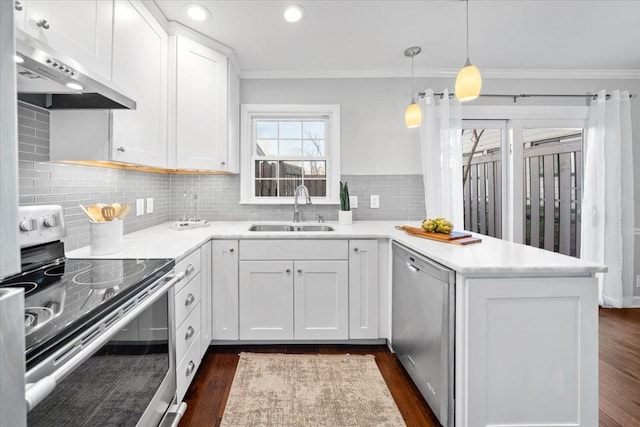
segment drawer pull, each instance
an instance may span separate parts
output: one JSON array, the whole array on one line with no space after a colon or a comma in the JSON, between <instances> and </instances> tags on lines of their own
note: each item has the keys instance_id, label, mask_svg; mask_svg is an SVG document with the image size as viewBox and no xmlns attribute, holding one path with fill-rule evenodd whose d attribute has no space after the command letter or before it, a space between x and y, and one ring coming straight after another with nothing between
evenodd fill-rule
<instances>
[{"instance_id":1,"label":"drawer pull","mask_svg":"<svg viewBox=\"0 0 640 427\"><path fill-rule=\"evenodd\" d=\"M287 269L285 270L287 274L291 273L291 269Z\"/></svg>"},{"instance_id":2,"label":"drawer pull","mask_svg":"<svg viewBox=\"0 0 640 427\"><path fill-rule=\"evenodd\" d=\"M188 339L192 338L195 333L195 331L193 327L191 326L189 326L185 334L185 340L190 340Z\"/></svg>"},{"instance_id":3,"label":"drawer pull","mask_svg":"<svg viewBox=\"0 0 640 427\"><path fill-rule=\"evenodd\" d=\"M190 275L195 271L195 267L191 264L189 264L186 269L185 271L185 275L189 276Z\"/></svg>"},{"instance_id":4,"label":"drawer pull","mask_svg":"<svg viewBox=\"0 0 640 427\"><path fill-rule=\"evenodd\" d=\"M46 19L42 19L37 22L37 26L46 30L48 30L50 27L50 25Z\"/></svg>"},{"instance_id":5,"label":"drawer pull","mask_svg":"<svg viewBox=\"0 0 640 427\"><path fill-rule=\"evenodd\" d=\"M185 300L185 306L188 306L192 304L195 300L195 298L193 294L189 293Z\"/></svg>"},{"instance_id":6,"label":"drawer pull","mask_svg":"<svg viewBox=\"0 0 640 427\"><path fill-rule=\"evenodd\" d=\"M187 364L186 375L187 377L191 376L191 375L195 369L195 365L193 361L189 361L188 366Z\"/></svg>"},{"instance_id":7,"label":"drawer pull","mask_svg":"<svg viewBox=\"0 0 640 427\"><path fill-rule=\"evenodd\" d=\"M300 274L302 274L302 269L298 269L297 272Z\"/></svg>"},{"instance_id":8,"label":"drawer pull","mask_svg":"<svg viewBox=\"0 0 640 427\"><path fill-rule=\"evenodd\" d=\"M358 247L354 247L353 251L357 253L359 251Z\"/></svg>"},{"instance_id":9,"label":"drawer pull","mask_svg":"<svg viewBox=\"0 0 640 427\"><path fill-rule=\"evenodd\" d=\"M232 253L234 252L234 248L230 248L229 252Z\"/></svg>"}]
</instances>

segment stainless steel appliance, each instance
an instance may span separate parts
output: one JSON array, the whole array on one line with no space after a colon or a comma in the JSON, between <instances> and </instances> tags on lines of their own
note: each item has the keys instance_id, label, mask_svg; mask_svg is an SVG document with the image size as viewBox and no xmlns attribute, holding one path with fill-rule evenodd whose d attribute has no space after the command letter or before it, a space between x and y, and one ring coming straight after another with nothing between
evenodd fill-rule
<instances>
[{"instance_id":1,"label":"stainless steel appliance","mask_svg":"<svg viewBox=\"0 0 640 427\"><path fill-rule=\"evenodd\" d=\"M84 67L70 58L64 56L64 52L56 52L36 39L21 31L16 29L16 56L21 61L17 63L17 77L18 99L47 109L136 109L136 102L123 94L110 83L94 75Z\"/></svg>"},{"instance_id":2,"label":"stainless steel appliance","mask_svg":"<svg viewBox=\"0 0 640 427\"><path fill-rule=\"evenodd\" d=\"M64 257L64 247L60 237L64 235L62 208L58 206L19 207L23 272L0 282L0 289L22 288L25 294L23 318L24 358L26 386L27 425L32 426L129 425L152 426L177 417L170 409L175 403L176 382L175 371L175 326L173 322L174 285L184 277L184 273L174 274L174 261L170 259L134 259L130 260L80 259L71 260Z\"/></svg>"},{"instance_id":3,"label":"stainless steel appliance","mask_svg":"<svg viewBox=\"0 0 640 427\"><path fill-rule=\"evenodd\" d=\"M392 304L392 347L400 361L443 426L454 426L454 385L455 275L453 271L401 245L394 242L392 246L393 255Z\"/></svg>"}]
</instances>

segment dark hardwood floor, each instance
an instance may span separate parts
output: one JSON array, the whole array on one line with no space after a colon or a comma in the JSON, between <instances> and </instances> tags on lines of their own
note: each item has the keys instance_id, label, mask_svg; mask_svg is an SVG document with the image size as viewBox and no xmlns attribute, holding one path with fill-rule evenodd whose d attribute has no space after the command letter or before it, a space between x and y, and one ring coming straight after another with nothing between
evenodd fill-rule
<instances>
[{"instance_id":1,"label":"dark hardwood floor","mask_svg":"<svg viewBox=\"0 0 640 427\"><path fill-rule=\"evenodd\" d=\"M179 426L219 426L237 364L239 351L281 353L374 354L379 368L408 426L439 426L435 417L394 355L384 346L295 345L275 345L271 346L222 346L210 347L185 398L188 408ZM613 427L640 426L640 309L601 309L599 324L600 361L599 368L599 400L600 426Z\"/></svg>"},{"instance_id":2,"label":"dark hardwood floor","mask_svg":"<svg viewBox=\"0 0 640 427\"><path fill-rule=\"evenodd\" d=\"M640 426L640 309L600 309L599 334L599 402L600 426Z\"/></svg>"}]
</instances>

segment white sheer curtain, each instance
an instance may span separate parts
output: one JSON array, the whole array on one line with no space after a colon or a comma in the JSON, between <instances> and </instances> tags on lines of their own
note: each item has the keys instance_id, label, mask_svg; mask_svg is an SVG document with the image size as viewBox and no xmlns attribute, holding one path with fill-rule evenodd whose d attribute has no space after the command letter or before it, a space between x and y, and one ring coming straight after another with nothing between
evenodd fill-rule
<instances>
[{"instance_id":1,"label":"white sheer curtain","mask_svg":"<svg viewBox=\"0 0 640 427\"><path fill-rule=\"evenodd\" d=\"M633 297L634 246L634 203L631 122L629 95L628 91L614 91L608 94L604 90L599 92L597 98L591 105L585 147L584 191L582 206L581 245L581 258L608 265L608 273L599 274L599 301L601 305L620 307L631 306Z\"/></svg>"},{"instance_id":2,"label":"white sheer curtain","mask_svg":"<svg viewBox=\"0 0 640 427\"><path fill-rule=\"evenodd\" d=\"M461 230L464 226L463 213L462 160L461 107L460 102L454 99L450 99L448 90L443 90L443 96L434 96L433 89L426 89L423 106L423 120L420 131L421 141L421 153L425 193L426 217L430 218L439 217L444 217L453 222L455 229Z\"/></svg>"}]
</instances>

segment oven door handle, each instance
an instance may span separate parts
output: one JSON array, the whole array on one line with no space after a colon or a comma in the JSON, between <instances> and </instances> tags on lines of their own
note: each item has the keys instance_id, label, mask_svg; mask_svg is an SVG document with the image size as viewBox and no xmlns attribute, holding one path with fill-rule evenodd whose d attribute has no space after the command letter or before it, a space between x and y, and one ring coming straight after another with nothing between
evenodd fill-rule
<instances>
[{"instance_id":1,"label":"oven door handle","mask_svg":"<svg viewBox=\"0 0 640 427\"><path fill-rule=\"evenodd\" d=\"M36 382L26 384L25 398L28 412L34 408L52 392L58 383L85 361L119 332L121 328L126 325L157 300L176 284L182 280L185 276L185 272L179 272L174 275L169 275L165 277L166 282L149 297L145 302L136 307L108 328L111 333L105 333L99 336L84 347L81 343L77 347L81 348L77 353L50 375L42 378Z\"/></svg>"}]
</instances>

